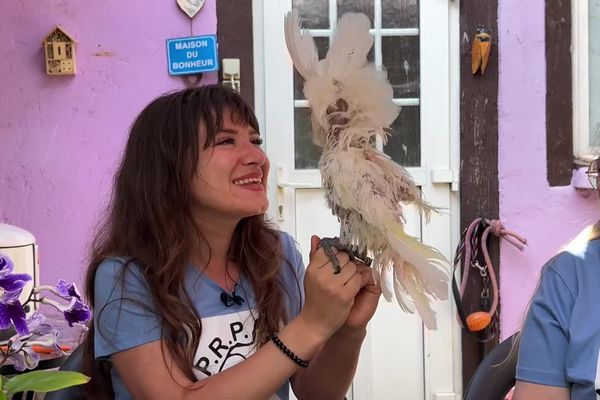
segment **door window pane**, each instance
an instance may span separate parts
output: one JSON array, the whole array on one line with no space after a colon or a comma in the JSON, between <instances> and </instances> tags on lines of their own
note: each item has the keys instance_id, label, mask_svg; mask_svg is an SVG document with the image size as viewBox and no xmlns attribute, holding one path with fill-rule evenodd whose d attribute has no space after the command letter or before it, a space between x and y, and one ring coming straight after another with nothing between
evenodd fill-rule
<instances>
[{"instance_id":1,"label":"door window pane","mask_svg":"<svg viewBox=\"0 0 600 400\"><path fill-rule=\"evenodd\" d=\"M382 8L382 28L418 28L419 24L419 0L381 0Z\"/></svg>"},{"instance_id":2,"label":"door window pane","mask_svg":"<svg viewBox=\"0 0 600 400\"><path fill-rule=\"evenodd\" d=\"M337 0L337 8L338 20L344 13L351 12L360 12L366 14L371 22L371 29L374 25L374 0Z\"/></svg>"},{"instance_id":3,"label":"door window pane","mask_svg":"<svg viewBox=\"0 0 600 400\"><path fill-rule=\"evenodd\" d=\"M295 167L297 169L314 169L318 168L318 160L321 154L321 149L312 142L312 131L310 117L310 109L303 107L294 108L294 128L295 126L294 139Z\"/></svg>"},{"instance_id":4,"label":"door window pane","mask_svg":"<svg viewBox=\"0 0 600 400\"><path fill-rule=\"evenodd\" d=\"M302 27L306 29L329 29L329 0L293 0L293 8L298 9L302 22Z\"/></svg>"},{"instance_id":5,"label":"door window pane","mask_svg":"<svg viewBox=\"0 0 600 400\"><path fill-rule=\"evenodd\" d=\"M419 36L403 36L399 37L391 36L384 36L382 39L382 54L383 64L388 73L388 78L393 87L394 98L418 98L420 95L420 74L419 51Z\"/></svg>"},{"instance_id":6,"label":"door window pane","mask_svg":"<svg viewBox=\"0 0 600 400\"><path fill-rule=\"evenodd\" d=\"M384 148L385 153L389 155L395 162L406 167L415 167L420 166L421 162L420 151L420 106L402 106L399 115L391 126L392 132Z\"/></svg>"}]
</instances>

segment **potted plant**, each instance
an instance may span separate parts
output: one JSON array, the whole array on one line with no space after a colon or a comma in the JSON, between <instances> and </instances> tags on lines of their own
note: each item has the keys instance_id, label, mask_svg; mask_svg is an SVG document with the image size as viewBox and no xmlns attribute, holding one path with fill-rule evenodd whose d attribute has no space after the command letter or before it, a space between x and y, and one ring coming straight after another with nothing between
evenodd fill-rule
<instances>
[{"instance_id":1,"label":"potted plant","mask_svg":"<svg viewBox=\"0 0 600 400\"><path fill-rule=\"evenodd\" d=\"M28 274L13 274L14 265L10 257L0 254L0 330L6 331L11 330L15 333L0 346L0 367L10 362L16 371L23 371L36 368L41 356L34 350L38 348L50 349L58 355L64 354L57 342L59 332L49 322L44 314L37 311L27 318L25 310L31 303L47 304L60 312L70 327L79 326L86 329L84 324L92 317L88 305L84 303L79 292L74 284L60 280L56 286L39 286L33 288L27 300L21 304L20 297L24 287L33 278ZM0 400L9 399L13 394L26 391L47 392L87 383L90 379L85 374L69 371L42 370L21 373L11 376L1 376Z\"/></svg>"}]
</instances>

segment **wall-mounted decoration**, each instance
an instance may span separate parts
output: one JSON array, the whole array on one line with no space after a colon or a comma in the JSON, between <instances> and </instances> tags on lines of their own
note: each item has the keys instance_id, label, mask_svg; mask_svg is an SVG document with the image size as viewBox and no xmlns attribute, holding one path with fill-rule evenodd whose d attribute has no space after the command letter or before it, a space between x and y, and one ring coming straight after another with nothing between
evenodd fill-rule
<instances>
[{"instance_id":1,"label":"wall-mounted decoration","mask_svg":"<svg viewBox=\"0 0 600 400\"><path fill-rule=\"evenodd\" d=\"M184 12L191 18L195 16L205 4L205 0L177 0L177 3L180 9Z\"/></svg>"},{"instance_id":2,"label":"wall-mounted decoration","mask_svg":"<svg viewBox=\"0 0 600 400\"><path fill-rule=\"evenodd\" d=\"M477 29L477 33L473 41L471 50L472 62L471 64L472 68L472 74L475 75L480 68L481 74L485 74L485 72L488 62L491 50L491 36L488 29L482 26Z\"/></svg>"},{"instance_id":3,"label":"wall-mounted decoration","mask_svg":"<svg viewBox=\"0 0 600 400\"><path fill-rule=\"evenodd\" d=\"M46 65L46 73L49 75L72 75L76 73L76 66L75 49L76 43L74 39L59 26L57 26L47 35L43 42Z\"/></svg>"}]
</instances>

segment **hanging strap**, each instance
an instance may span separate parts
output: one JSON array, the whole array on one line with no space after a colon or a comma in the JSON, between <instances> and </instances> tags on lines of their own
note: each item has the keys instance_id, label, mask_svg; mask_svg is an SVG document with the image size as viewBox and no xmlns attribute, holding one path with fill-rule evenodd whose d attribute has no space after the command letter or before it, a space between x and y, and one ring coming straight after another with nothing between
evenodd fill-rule
<instances>
[{"instance_id":1,"label":"hanging strap","mask_svg":"<svg viewBox=\"0 0 600 400\"><path fill-rule=\"evenodd\" d=\"M476 218L468 227L463 234L461 241L457 247L454 272L462 262L462 275L460 289L458 288L454 273L452 278L453 293L457 307L458 315L463 327L467 328L465 311L463 310L461 302L467 285L469 274L471 268L477 269L483 281L481 295L482 303L487 303L491 294L491 305L487 311L492 317L495 316L498 306L499 294L497 278L493 264L489 255L487 240L490 233L494 234L497 237L504 239L522 251L527 243L526 239L513 231L507 230L499 220L490 220L483 218ZM477 259L479 249L481 249L485 265L481 266ZM483 230L480 241L479 239L479 232ZM491 293L489 293L489 285L491 285Z\"/></svg>"}]
</instances>

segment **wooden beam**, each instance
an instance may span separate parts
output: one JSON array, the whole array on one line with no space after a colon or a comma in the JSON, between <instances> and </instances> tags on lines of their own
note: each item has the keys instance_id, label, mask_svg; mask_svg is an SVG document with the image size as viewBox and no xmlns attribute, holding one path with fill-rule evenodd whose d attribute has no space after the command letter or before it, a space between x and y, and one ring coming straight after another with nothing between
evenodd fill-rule
<instances>
[{"instance_id":1,"label":"wooden beam","mask_svg":"<svg viewBox=\"0 0 600 400\"><path fill-rule=\"evenodd\" d=\"M498 110L497 106L498 88L498 55L497 0L461 1L460 10L461 61L460 146L461 161L460 182L461 231L469 225L475 218L483 217L496 219L499 215L498 152ZM482 344L463 331L462 345L463 367L463 383L465 388L483 357L495 343ZM485 75L478 73L474 76L471 71L471 44L480 26L486 27L492 37L492 49ZM467 313L480 310L479 295L481 289L480 278L471 272L468 288L463 299L463 306ZM497 240L491 239L490 254L494 265L499 265L499 254Z\"/></svg>"},{"instance_id":2,"label":"wooden beam","mask_svg":"<svg viewBox=\"0 0 600 400\"><path fill-rule=\"evenodd\" d=\"M242 97L252 106L254 106L254 84L253 25L252 0L217 0L217 35L219 47L219 57L221 61L224 58L240 58L240 84ZM222 82L222 75L220 70L219 75L219 81Z\"/></svg>"},{"instance_id":3,"label":"wooden beam","mask_svg":"<svg viewBox=\"0 0 600 400\"><path fill-rule=\"evenodd\" d=\"M547 155L547 178L550 186L563 186L570 185L574 163L573 150L573 115L572 92L572 72L571 39L572 23L571 0L547 0L545 7L545 35L546 67L546 133Z\"/></svg>"}]
</instances>

